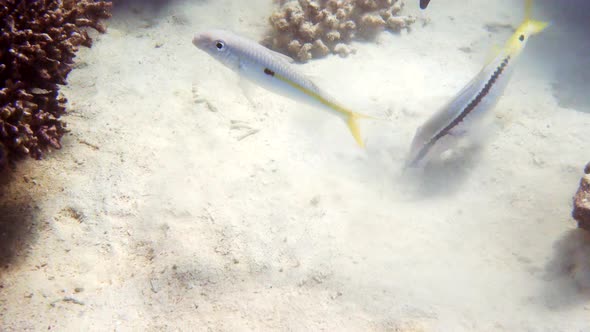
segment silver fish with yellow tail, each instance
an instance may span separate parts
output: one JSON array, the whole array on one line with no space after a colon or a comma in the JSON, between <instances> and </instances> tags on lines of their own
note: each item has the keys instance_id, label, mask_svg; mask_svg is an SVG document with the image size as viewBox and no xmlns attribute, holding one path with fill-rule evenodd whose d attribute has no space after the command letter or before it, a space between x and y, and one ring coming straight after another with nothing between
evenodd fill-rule
<instances>
[{"instance_id":1,"label":"silver fish with yellow tail","mask_svg":"<svg viewBox=\"0 0 590 332\"><path fill-rule=\"evenodd\" d=\"M210 30L195 34L193 44L245 78L271 91L287 97L313 105L329 111L343 119L359 146L364 146L356 119L369 117L352 111L341 105L315 85L309 78L298 72L289 57L269 49L253 41L224 30Z\"/></svg>"},{"instance_id":2,"label":"silver fish with yellow tail","mask_svg":"<svg viewBox=\"0 0 590 332\"><path fill-rule=\"evenodd\" d=\"M406 166L411 167L418 167L425 164L429 158L434 156L438 152L444 152L444 146L454 136L460 136L474 129L476 124L494 107L502 95L511 76L515 64L530 37L539 33L547 27L548 23L530 19L532 0L526 0L526 14L524 22L519 26L503 47L499 50L497 54L456 96L441 109L435 113L417 130L412 143Z\"/></svg>"}]
</instances>

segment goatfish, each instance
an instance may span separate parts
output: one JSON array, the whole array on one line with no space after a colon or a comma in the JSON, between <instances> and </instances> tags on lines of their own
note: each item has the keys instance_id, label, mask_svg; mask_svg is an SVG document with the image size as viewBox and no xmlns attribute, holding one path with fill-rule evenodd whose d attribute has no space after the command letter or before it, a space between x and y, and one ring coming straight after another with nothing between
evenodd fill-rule
<instances>
[{"instance_id":1,"label":"goatfish","mask_svg":"<svg viewBox=\"0 0 590 332\"><path fill-rule=\"evenodd\" d=\"M461 91L444 106L430 117L422 126L418 128L412 142L409 156L406 166L413 167L423 165L428 156L434 155L436 151L440 153L445 152L445 145L453 141L452 137L460 137L470 131L474 131L477 124L496 104L502 95L511 76L516 61L521 54L530 37L539 33L547 27L548 23L531 19L532 0L527 0L525 4L525 19L502 48L498 50L496 55L483 68Z\"/></svg>"},{"instance_id":2,"label":"goatfish","mask_svg":"<svg viewBox=\"0 0 590 332\"><path fill-rule=\"evenodd\" d=\"M345 121L349 129L359 146L364 146L356 119L370 117L352 111L336 102L333 98L329 96L307 77L297 71L293 64L294 60L287 56L269 49L253 41L225 30L210 30L195 34L193 44L198 48L204 51L223 64L236 72L241 76L275 93L316 106L337 115Z\"/></svg>"}]
</instances>

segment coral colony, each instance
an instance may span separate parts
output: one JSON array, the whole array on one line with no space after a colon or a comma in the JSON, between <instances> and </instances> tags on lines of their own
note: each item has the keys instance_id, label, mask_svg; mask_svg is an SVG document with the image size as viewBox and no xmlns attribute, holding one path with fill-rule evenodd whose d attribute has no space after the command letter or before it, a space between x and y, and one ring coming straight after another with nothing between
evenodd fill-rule
<instances>
[{"instance_id":1,"label":"coral colony","mask_svg":"<svg viewBox=\"0 0 590 332\"><path fill-rule=\"evenodd\" d=\"M289 55L302 62L325 56L331 53L346 56L355 51L348 44L355 39L367 40L373 38L382 30L388 30L398 32L404 29L409 29L410 24L415 23L415 18L410 16L398 16L405 4L402 0L281 0L279 9L271 15L269 20L272 28L271 34L261 42L270 48Z\"/></svg>"},{"instance_id":2,"label":"coral colony","mask_svg":"<svg viewBox=\"0 0 590 332\"><path fill-rule=\"evenodd\" d=\"M21 0L0 0L0 165L4 165L7 161L28 155L39 160L50 147L60 149L60 140L65 131L65 125L59 118L65 111L66 100L59 92L59 85L66 85L66 78L73 66L73 59L79 45L90 47L92 42L85 28L92 28L102 33L106 30L99 20L109 18L112 3L103 1L81 0L43 0L39 1Z\"/></svg>"}]
</instances>

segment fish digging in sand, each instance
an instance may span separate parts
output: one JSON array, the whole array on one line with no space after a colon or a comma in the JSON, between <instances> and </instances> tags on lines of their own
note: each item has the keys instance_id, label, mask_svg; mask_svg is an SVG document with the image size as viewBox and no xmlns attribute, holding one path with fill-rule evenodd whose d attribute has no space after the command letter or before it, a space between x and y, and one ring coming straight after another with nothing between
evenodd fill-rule
<instances>
[{"instance_id":1,"label":"fish digging in sand","mask_svg":"<svg viewBox=\"0 0 590 332\"><path fill-rule=\"evenodd\" d=\"M532 1L526 1L526 16L524 21L492 60L449 102L429 119L417 130L412 143L407 163L407 167L418 167L424 165L429 158L448 150L451 146L445 146L456 142L453 138L460 137L469 132L477 132L477 126L481 119L487 115L501 97L510 78L515 62L523 50L529 38L534 35L539 33L547 27L547 23L530 19Z\"/></svg>"},{"instance_id":2,"label":"fish digging in sand","mask_svg":"<svg viewBox=\"0 0 590 332\"><path fill-rule=\"evenodd\" d=\"M273 51L253 41L224 30L211 30L195 34L193 44L210 55L217 60L242 76L271 91L287 97L313 105L329 111L343 119L359 146L364 147L357 121L360 118L372 118L368 116L356 113L342 106L316 86L309 78L297 72L290 57Z\"/></svg>"}]
</instances>

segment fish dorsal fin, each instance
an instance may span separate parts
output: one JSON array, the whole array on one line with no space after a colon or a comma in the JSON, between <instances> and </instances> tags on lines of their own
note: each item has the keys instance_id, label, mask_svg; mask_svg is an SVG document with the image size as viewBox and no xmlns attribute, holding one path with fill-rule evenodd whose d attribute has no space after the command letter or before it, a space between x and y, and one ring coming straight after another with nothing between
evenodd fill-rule
<instances>
[{"instance_id":1,"label":"fish dorsal fin","mask_svg":"<svg viewBox=\"0 0 590 332\"><path fill-rule=\"evenodd\" d=\"M270 50L271 53L277 57L283 60L288 62L289 63L293 63L295 62L294 59L286 55L273 50Z\"/></svg>"}]
</instances>

